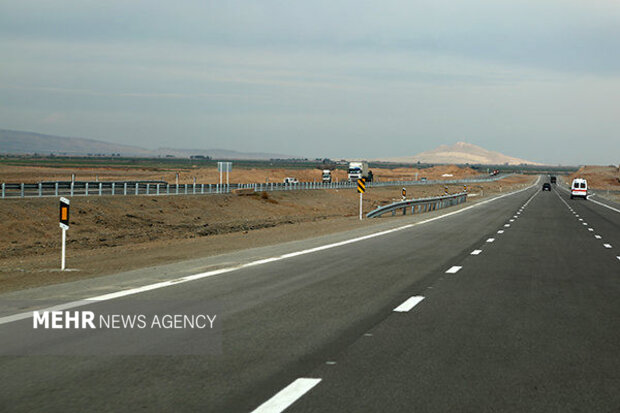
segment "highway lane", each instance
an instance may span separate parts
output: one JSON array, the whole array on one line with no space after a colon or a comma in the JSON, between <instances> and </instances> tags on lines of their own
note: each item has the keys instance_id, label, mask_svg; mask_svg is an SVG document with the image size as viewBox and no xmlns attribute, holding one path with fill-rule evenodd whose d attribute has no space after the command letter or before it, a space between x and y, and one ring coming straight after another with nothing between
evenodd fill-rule
<instances>
[{"instance_id":1,"label":"highway lane","mask_svg":"<svg viewBox=\"0 0 620 413\"><path fill-rule=\"evenodd\" d=\"M497 226L505 231L492 243L479 244L481 252L451 264L462 267L457 273L438 278L431 289L412 289L409 294L425 296L424 300L407 313L394 313L327 364L307 373L306 377L321 378L321 382L292 406L291 411L615 411L620 407L620 344L620 263L615 257L618 250L603 247L576 215L587 216L588 222L602 232L616 236L620 230L613 212L583 201L568 199L565 193L539 193L508 227Z\"/></svg>"},{"instance_id":2,"label":"highway lane","mask_svg":"<svg viewBox=\"0 0 620 413\"><path fill-rule=\"evenodd\" d=\"M537 188L436 221L362 242L241 270L220 276L140 294L140 299L185 302L217 300L223 303L223 354L210 356L76 357L41 356L33 357L3 357L0 362L4 385L0 391L2 408L18 411L35 411L132 410L136 409L194 411L250 411L295 379L314 370L360 340L366 333L392 316L391 310L410 295L412 290L423 291L443 281L445 267L469 259L470 250L482 244L494 248L496 243L485 243L489 235L506 222L531 195L538 192ZM17 336L4 345L12 346L25 345ZM97 305L104 307L118 305L119 299ZM76 342L62 345L80 345L76 337ZM315 391L324 387L322 382Z\"/></svg>"}]
</instances>

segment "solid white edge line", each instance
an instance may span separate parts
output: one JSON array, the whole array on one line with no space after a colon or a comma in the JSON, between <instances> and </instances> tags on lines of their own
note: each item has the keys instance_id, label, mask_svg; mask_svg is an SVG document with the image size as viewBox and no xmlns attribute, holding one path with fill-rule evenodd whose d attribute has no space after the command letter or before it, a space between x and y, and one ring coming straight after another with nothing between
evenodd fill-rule
<instances>
[{"instance_id":1,"label":"solid white edge line","mask_svg":"<svg viewBox=\"0 0 620 413\"><path fill-rule=\"evenodd\" d=\"M594 203L607 208L616 212L620 213L620 210L616 208L610 206L598 201L591 199L592 195L589 195L585 198L589 201L594 202Z\"/></svg>"},{"instance_id":2,"label":"solid white edge line","mask_svg":"<svg viewBox=\"0 0 620 413\"><path fill-rule=\"evenodd\" d=\"M323 379L317 378L298 378L286 387L251 412L254 413L281 413L319 383Z\"/></svg>"},{"instance_id":3,"label":"solid white edge line","mask_svg":"<svg viewBox=\"0 0 620 413\"><path fill-rule=\"evenodd\" d=\"M469 254L472 255L479 255L482 251L483 250L477 249L473 251Z\"/></svg>"},{"instance_id":4,"label":"solid white edge line","mask_svg":"<svg viewBox=\"0 0 620 413\"><path fill-rule=\"evenodd\" d=\"M397 307L392 310L395 312L408 312L414 307L422 301L426 297L420 296L412 296L405 301Z\"/></svg>"},{"instance_id":5,"label":"solid white edge line","mask_svg":"<svg viewBox=\"0 0 620 413\"><path fill-rule=\"evenodd\" d=\"M462 266L452 266L452 267L445 272L445 273L449 274L453 274L456 273L462 269Z\"/></svg>"},{"instance_id":6,"label":"solid white edge line","mask_svg":"<svg viewBox=\"0 0 620 413\"><path fill-rule=\"evenodd\" d=\"M174 280L174 282L169 281L165 281L87 298L62 304L59 306L70 306L66 308L74 308L84 306L98 302L115 299L161 288L173 285L178 285L187 282L210 277L249 267L325 250L366 240L407 229L445 218L494 201L526 191L536 186L540 178L540 176L538 181L530 186L519 190L494 197L464 208L418 222L343 241L273 257L254 261L236 266L215 270L183 277ZM34 311L50 311L50 307L31 311L0 317L0 325L29 318L31 318Z\"/></svg>"}]
</instances>

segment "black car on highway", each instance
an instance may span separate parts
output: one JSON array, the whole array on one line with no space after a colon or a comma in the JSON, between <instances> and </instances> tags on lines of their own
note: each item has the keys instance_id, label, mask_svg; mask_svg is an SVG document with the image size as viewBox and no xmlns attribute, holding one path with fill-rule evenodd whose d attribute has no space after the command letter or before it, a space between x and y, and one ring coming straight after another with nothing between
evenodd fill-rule
<instances>
[{"instance_id":1,"label":"black car on highway","mask_svg":"<svg viewBox=\"0 0 620 413\"><path fill-rule=\"evenodd\" d=\"M548 190L546 191L551 191L551 184L549 183L544 183L542 187L542 191Z\"/></svg>"}]
</instances>

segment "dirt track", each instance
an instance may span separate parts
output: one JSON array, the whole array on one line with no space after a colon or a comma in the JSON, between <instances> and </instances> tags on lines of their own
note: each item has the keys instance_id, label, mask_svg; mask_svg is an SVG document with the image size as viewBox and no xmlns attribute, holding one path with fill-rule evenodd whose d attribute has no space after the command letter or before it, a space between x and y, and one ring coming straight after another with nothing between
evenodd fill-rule
<instances>
[{"instance_id":1,"label":"dirt track","mask_svg":"<svg viewBox=\"0 0 620 413\"><path fill-rule=\"evenodd\" d=\"M71 228L68 233L68 266L80 271L60 273L56 271L59 264L60 232L58 225L58 200L54 198L4 200L0 208L0 229L4 239L0 247L0 292L106 274L153 265L315 236L373 224L373 219L361 222L357 219L358 195L354 190L318 190L281 192L248 196L226 195L139 197L73 197L71 207ZM533 177L517 176L498 182L469 187L470 193L485 196L517 186L531 181ZM364 206L365 212L399 198L401 188L376 188L366 192ZM443 185L408 187L408 194L411 198L443 194ZM462 186L450 186L449 191L453 193L461 190Z\"/></svg>"}]
</instances>

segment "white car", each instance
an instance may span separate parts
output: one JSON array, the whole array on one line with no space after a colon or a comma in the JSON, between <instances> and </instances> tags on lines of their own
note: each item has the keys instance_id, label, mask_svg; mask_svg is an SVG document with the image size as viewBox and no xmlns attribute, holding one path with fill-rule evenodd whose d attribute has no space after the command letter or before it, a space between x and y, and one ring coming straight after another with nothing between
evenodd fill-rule
<instances>
[{"instance_id":1,"label":"white car","mask_svg":"<svg viewBox=\"0 0 620 413\"><path fill-rule=\"evenodd\" d=\"M582 197L585 199L587 196L587 191L588 187L587 182L585 179L580 178L576 178L572 181L571 186L571 200L575 197Z\"/></svg>"},{"instance_id":2,"label":"white car","mask_svg":"<svg viewBox=\"0 0 620 413\"><path fill-rule=\"evenodd\" d=\"M284 184L287 185L296 184L300 182L295 178L293 177L287 177L285 178L284 179Z\"/></svg>"}]
</instances>

